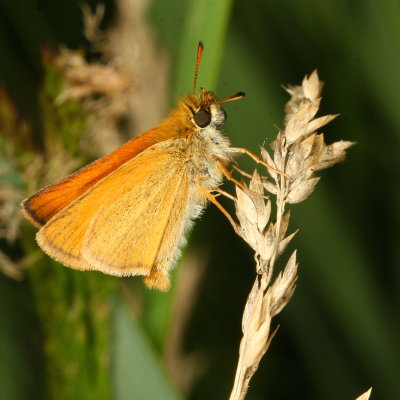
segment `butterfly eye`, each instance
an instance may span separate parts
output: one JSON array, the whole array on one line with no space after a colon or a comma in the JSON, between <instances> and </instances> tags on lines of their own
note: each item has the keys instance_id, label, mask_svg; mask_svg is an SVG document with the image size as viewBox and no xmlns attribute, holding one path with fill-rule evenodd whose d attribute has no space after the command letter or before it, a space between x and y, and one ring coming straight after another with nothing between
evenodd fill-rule
<instances>
[{"instance_id":1,"label":"butterfly eye","mask_svg":"<svg viewBox=\"0 0 400 400\"><path fill-rule=\"evenodd\" d=\"M203 128L204 128L210 124L211 120L211 115L209 111L204 109L201 109L195 113L193 117L194 121L198 127Z\"/></svg>"}]
</instances>

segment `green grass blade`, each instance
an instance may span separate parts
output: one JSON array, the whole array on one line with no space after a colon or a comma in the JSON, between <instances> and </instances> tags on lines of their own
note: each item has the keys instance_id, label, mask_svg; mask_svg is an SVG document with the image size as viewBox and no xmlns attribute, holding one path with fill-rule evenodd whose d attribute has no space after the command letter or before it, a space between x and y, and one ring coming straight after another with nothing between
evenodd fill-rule
<instances>
[{"instance_id":1,"label":"green grass blade","mask_svg":"<svg viewBox=\"0 0 400 400\"><path fill-rule=\"evenodd\" d=\"M140 400L154 399L161 400L178 400L183 399L176 391L168 380L160 364L155 357L154 350L146 339L137 322L122 303L117 300L114 310L114 335L113 339L114 343L113 361L114 387L114 399L119 400L131 399Z\"/></svg>"},{"instance_id":2,"label":"green grass blade","mask_svg":"<svg viewBox=\"0 0 400 400\"><path fill-rule=\"evenodd\" d=\"M218 81L221 63L232 2L232 0L209 0L205 1L191 1L188 11L184 32L181 39L179 55L179 60L174 85L176 94L185 93L192 89L196 53L197 45L200 40L204 42L205 49L204 55L199 73L198 87L203 86L210 90L215 90Z\"/></svg>"},{"instance_id":3,"label":"green grass blade","mask_svg":"<svg viewBox=\"0 0 400 400\"><path fill-rule=\"evenodd\" d=\"M183 40L175 42L179 47L176 68L177 72L174 77L174 95L179 96L192 90L198 41L202 40L205 46L204 55L199 71L198 88L204 83L204 87L208 89L215 89L218 80L232 2L232 0L219 0L217 1L192 1L188 4L183 31L179 31ZM145 297L145 310L143 314L143 326L149 334L154 345L161 351L169 330L169 323L174 295L174 283L171 290L167 293L146 292ZM154 8L163 6L155 4ZM156 8L153 13L159 14ZM179 265L176 272L179 273Z\"/></svg>"}]
</instances>

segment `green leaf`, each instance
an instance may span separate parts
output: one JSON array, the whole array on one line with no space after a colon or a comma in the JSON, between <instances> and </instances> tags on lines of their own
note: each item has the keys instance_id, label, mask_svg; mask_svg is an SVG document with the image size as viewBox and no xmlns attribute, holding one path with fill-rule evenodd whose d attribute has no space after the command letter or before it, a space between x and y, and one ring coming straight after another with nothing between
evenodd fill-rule
<instances>
[{"instance_id":1,"label":"green leaf","mask_svg":"<svg viewBox=\"0 0 400 400\"><path fill-rule=\"evenodd\" d=\"M183 398L176 391L168 380L166 375L160 364L156 358L154 351L137 322L129 312L125 305L116 300L114 310L114 333L113 337L114 349L112 360L114 379L114 399L119 400L131 399L140 400L154 399L161 400L178 400Z\"/></svg>"},{"instance_id":2,"label":"green leaf","mask_svg":"<svg viewBox=\"0 0 400 400\"><path fill-rule=\"evenodd\" d=\"M195 59L197 48L199 41L204 41L204 55L199 73L198 83L198 87L202 87L202 82L204 82L204 87L210 90L215 90L218 80L223 52L232 2L231 0L219 0L195 1L190 2L185 22L185 26L180 45L179 58L174 86L176 93L187 92L192 89L195 64Z\"/></svg>"}]
</instances>

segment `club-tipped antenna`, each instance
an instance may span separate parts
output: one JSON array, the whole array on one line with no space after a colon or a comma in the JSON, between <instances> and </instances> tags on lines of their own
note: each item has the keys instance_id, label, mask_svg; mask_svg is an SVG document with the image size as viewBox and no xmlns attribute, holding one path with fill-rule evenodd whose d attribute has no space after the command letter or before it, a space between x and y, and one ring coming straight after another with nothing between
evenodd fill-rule
<instances>
[{"instance_id":1,"label":"club-tipped antenna","mask_svg":"<svg viewBox=\"0 0 400 400\"><path fill-rule=\"evenodd\" d=\"M200 41L198 45L197 52L196 64L195 68L194 79L193 90L193 94L196 94L197 79L199 67L203 53L204 47L204 45L202 41Z\"/></svg>"},{"instance_id":2,"label":"club-tipped antenna","mask_svg":"<svg viewBox=\"0 0 400 400\"><path fill-rule=\"evenodd\" d=\"M236 100L240 99L246 96L244 92L238 92L234 94L227 97L226 98L217 100L212 103L214 104L219 104Z\"/></svg>"},{"instance_id":3,"label":"club-tipped antenna","mask_svg":"<svg viewBox=\"0 0 400 400\"><path fill-rule=\"evenodd\" d=\"M206 104L208 105L215 104L219 104L228 102L241 99L241 98L245 97L245 93L243 92L238 92L234 94L227 97L223 99L217 99Z\"/></svg>"}]
</instances>

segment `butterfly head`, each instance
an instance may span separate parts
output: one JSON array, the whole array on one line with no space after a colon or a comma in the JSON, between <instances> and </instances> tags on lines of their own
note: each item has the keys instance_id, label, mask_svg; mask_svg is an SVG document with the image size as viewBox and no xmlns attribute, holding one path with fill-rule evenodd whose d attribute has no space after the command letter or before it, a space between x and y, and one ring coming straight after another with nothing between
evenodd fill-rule
<instances>
[{"instance_id":1,"label":"butterfly head","mask_svg":"<svg viewBox=\"0 0 400 400\"><path fill-rule=\"evenodd\" d=\"M219 130L226 120L226 114L221 105L222 103L238 99L244 97L244 93L240 92L228 97L224 99L218 99L214 93L201 88L199 94L193 94L186 96L180 106L185 109L186 116L196 128L202 129L212 127Z\"/></svg>"},{"instance_id":2,"label":"butterfly head","mask_svg":"<svg viewBox=\"0 0 400 400\"><path fill-rule=\"evenodd\" d=\"M197 94L197 78L204 47L202 42L200 42L197 51L197 57L194 78L193 89L192 93L183 98L178 100L179 107L173 111L167 122L172 121L179 135L187 136L191 133L201 131L205 129L219 130L226 121L226 114L220 105L223 103L243 98L246 95L242 92L238 92L228 97L219 100L214 93L202 88Z\"/></svg>"}]
</instances>

